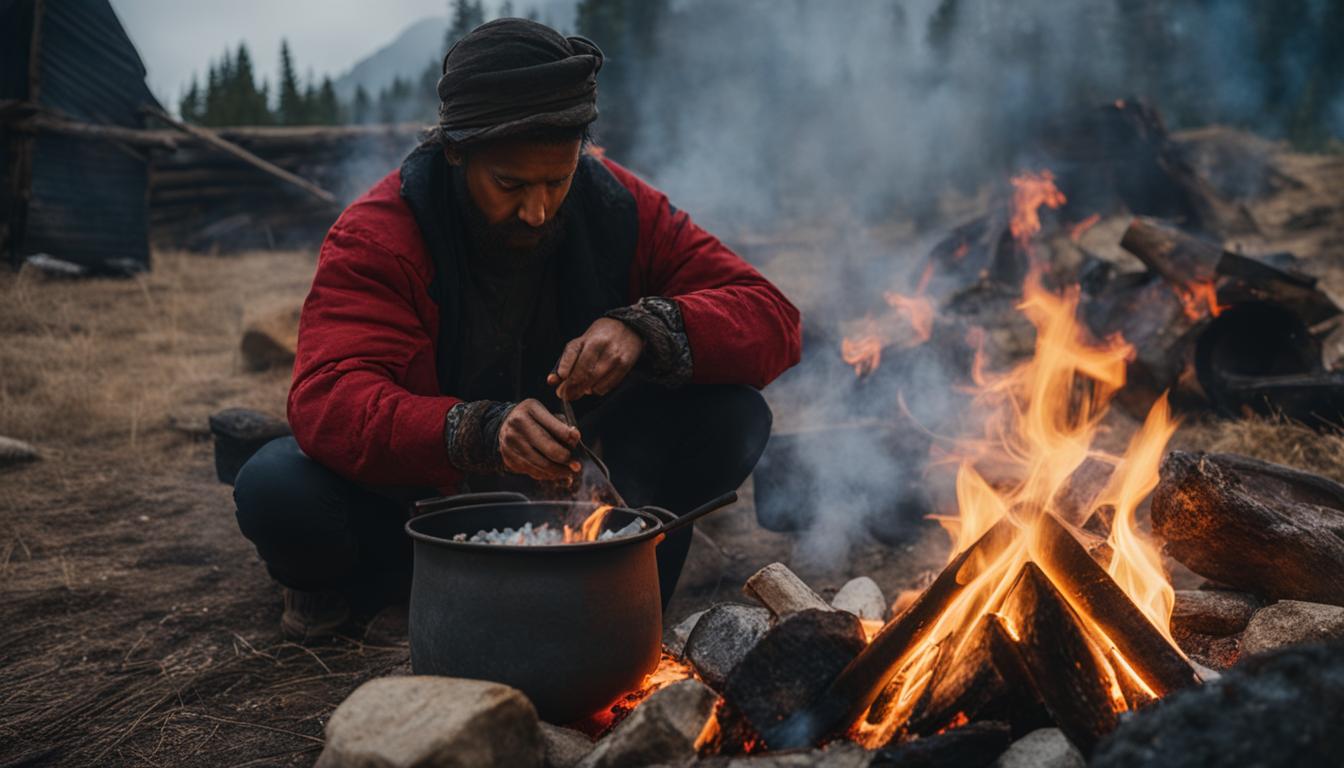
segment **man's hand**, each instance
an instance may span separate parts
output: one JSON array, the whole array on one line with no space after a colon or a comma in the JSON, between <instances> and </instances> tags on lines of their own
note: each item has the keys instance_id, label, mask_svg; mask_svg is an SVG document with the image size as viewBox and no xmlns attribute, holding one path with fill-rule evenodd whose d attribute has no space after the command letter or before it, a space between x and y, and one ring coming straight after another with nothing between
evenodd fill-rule
<instances>
[{"instance_id":1,"label":"man's hand","mask_svg":"<svg viewBox=\"0 0 1344 768\"><path fill-rule=\"evenodd\" d=\"M568 478L581 469L581 464L573 458L573 451L580 438L579 431L566 425L537 400L528 398L515 406L504 419L499 431L499 447L504 466L507 471L528 476L538 480L556 480Z\"/></svg>"},{"instance_id":2,"label":"man's hand","mask_svg":"<svg viewBox=\"0 0 1344 768\"><path fill-rule=\"evenodd\" d=\"M557 396L564 400L572 401L588 395L605 395L621 383L638 361L644 349L644 340L620 320L609 318L598 318L583 335L569 342L562 353L555 372L548 377L548 384L557 387Z\"/></svg>"}]
</instances>

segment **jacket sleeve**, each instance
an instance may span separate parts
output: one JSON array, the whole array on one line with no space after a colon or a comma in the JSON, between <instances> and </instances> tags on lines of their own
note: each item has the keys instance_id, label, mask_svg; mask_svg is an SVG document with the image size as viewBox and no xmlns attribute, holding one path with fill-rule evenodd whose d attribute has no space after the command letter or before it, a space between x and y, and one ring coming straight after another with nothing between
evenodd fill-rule
<instances>
[{"instance_id":1,"label":"jacket sleeve","mask_svg":"<svg viewBox=\"0 0 1344 768\"><path fill-rule=\"evenodd\" d=\"M801 314L776 286L713 236L694 223L688 214L673 207L665 195L609 160L607 164L636 199L639 220L638 249L632 277L633 299L649 296L664 296L676 302L681 314L692 357L692 383L740 383L762 388L801 359Z\"/></svg>"},{"instance_id":2,"label":"jacket sleeve","mask_svg":"<svg viewBox=\"0 0 1344 768\"><path fill-rule=\"evenodd\" d=\"M406 388L407 372L413 366L433 365L434 343L416 303L430 301L421 278L399 257L367 236L336 226L323 243L314 282L301 314L294 378L288 401L288 418L300 448L322 464L355 481L376 484L455 486L461 475L449 462L444 440L446 413L460 400L450 397L413 393Z\"/></svg>"}]
</instances>

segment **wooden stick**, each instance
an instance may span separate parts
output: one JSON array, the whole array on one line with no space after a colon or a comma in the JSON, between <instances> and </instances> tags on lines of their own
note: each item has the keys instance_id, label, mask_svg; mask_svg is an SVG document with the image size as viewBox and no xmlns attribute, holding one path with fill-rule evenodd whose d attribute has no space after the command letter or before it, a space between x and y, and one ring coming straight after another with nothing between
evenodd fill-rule
<instances>
[{"instance_id":1,"label":"wooden stick","mask_svg":"<svg viewBox=\"0 0 1344 768\"><path fill-rule=\"evenodd\" d=\"M47 114L39 114L19 124L36 130L75 136L119 141L132 146L146 146L168 150L177 150L178 144L175 135L169 132L137 129L114 125L97 124L64 119Z\"/></svg>"},{"instance_id":2,"label":"wooden stick","mask_svg":"<svg viewBox=\"0 0 1344 768\"><path fill-rule=\"evenodd\" d=\"M1037 565L1029 561L1021 570L1002 607L1002 617L1017 650L1018 672L1025 674L1059 728L1086 754L1118 724L1116 705L1109 692L1109 673L1089 640L1081 619Z\"/></svg>"},{"instance_id":3,"label":"wooden stick","mask_svg":"<svg viewBox=\"0 0 1344 768\"><path fill-rule=\"evenodd\" d=\"M1056 517L1047 513L1040 516L1039 532L1042 540L1036 557L1056 580L1055 584L1077 610L1088 617L1101 629L1143 680L1160 696L1197 684L1198 678L1187 660L1157 629Z\"/></svg>"},{"instance_id":4,"label":"wooden stick","mask_svg":"<svg viewBox=\"0 0 1344 768\"><path fill-rule=\"evenodd\" d=\"M211 130L178 121L159 108L146 106L142 108L144 112L210 145L307 192L322 201L336 207L340 203L331 193L308 181L255 155L242 147L221 137Z\"/></svg>"},{"instance_id":5,"label":"wooden stick","mask_svg":"<svg viewBox=\"0 0 1344 768\"><path fill-rule=\"evenodd\" d=\"M1013 535L1014 525L1005 517L992 527L973 544L954 558L910 608L888 623L873 640L841 673L823 695L762 735L773 750L817 745L826 735L845 729L862 717L898 669L907 652L921 642L948 604L968 585L985 562L1000 553Z\"/></svg>"},{"instance_id":6,"label":"wooden stick","mask_svg":"<svg viewBox=\"0 0 1344 768\"><path fill-rule=\"evenodd\" d=\"M777 562L765 566L747 580L743 587L743 593L759 602L771 611L778 621L792 614L811 609L829 611L833 609L791 570L781 563Z\"/></svg>"}]
</instances>

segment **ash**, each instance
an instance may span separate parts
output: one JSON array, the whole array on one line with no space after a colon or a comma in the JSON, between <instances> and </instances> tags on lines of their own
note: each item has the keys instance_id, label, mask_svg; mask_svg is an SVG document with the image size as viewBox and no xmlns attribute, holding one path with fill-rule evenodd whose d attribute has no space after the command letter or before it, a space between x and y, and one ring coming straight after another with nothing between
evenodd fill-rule
<instances>
[{"instance_id":1,"label":"ash","mask_svg":"<svg viewBox=\"0 0 1344 768\"><path fill-rule=\"evenodd\" d=\"M478 531L469 537L464 533L453 535L453 541L477 543L530 546L544 546L586 542L579 540L566 541L564 527L552 527L548 522L534 527L530 522L517 529L509 528ZM643 522L637 518L618 530L607 530L600 533L595 541L603 541L633 535L643 530Z\"/></svg>"}]
</instances>

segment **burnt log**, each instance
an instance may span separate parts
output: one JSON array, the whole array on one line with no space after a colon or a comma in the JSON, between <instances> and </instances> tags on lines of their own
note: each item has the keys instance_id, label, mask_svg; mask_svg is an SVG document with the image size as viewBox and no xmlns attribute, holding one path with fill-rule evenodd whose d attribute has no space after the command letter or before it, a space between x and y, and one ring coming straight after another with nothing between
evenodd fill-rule
<instances>
[{"instance_id":1,"label":"burnt log","mask_svg":"<svg viewBox=\"0 0 1344 768\"><path fill-rule=\"evenodd\" d=\"M1036 556L1056 579L1055 584L1076 608L1097 624L1146 684L1160 696L1197 684L1198 678L1189 663L1092 557L1060 520L1049 514L1043 514L1039 525L1040 544Z\"/></svg>"},{"instance_id":2,"label":"burnt log","mask_svg":"<svg viewBox=\"0 0 1344 768\"><path fill-rule=\"evenodd\" d=\"M987 616L967 631L964 645L959 644L960 636L945 644L951 648L959 648L958 652L944 652L934 669L927 695L920 700L918 707L911 715L906 726L907 731L920 734L929 734L943 729L960 716L973 720L1006 693L1005 684L993 660L991 645L991 629Z\"/></svg>"},{"instance_id":3,"label":"burnt log","mask_svg":"<svg viewBox=\"0 0 1344 768\"><path fill-rule=\"evenodd\" d=\"M828 609L809 609L798 612L781 621L753 646L728 676L722 691L725 703L730 712L725 719L742 718L756 733L764 735L783 719L817 697L866 645L861 620L847 612ZM775 748L766 736L765 745Z\"/></svg>"},{"instance_id":4,"label":"burnt log","mask_svg":"<svg viewBox=\"0 0 1344 768\"><path fill-rule=\"evenodd\" d=\"M981 768L989 765L1008 748L1012 740L1012 731L1009 723L997 721L978 721L934 735L923 737L879 750L870 765L894 768L940 768L944 766L957 766L961 768Z\"/></svg>"},{"instance_id":5,"label":"burnt log","mask_svg":"<svg viewBox=\"0 0 1344 768\"><path fill-rule=\"evenodd\" d=\"M1198 574L1241 590L1276 599L1289 599L1344 605L1344 485L1309 473L1236 455L1171 452L1161 465L1159 482L1152 497L1153 531L1166 541L1166 552Z\"/></svg>"},{"instance_id":6,"label":"burnt log","mask_svg":"<svg viewBox=\"0 0 1344 768\"><path fill-rule=\"evenodd\" d=\"M990 634L999 638L994 644L996 662L1007 677L1032 687L1061 730L1086 754L1118 724L1116 707L1109 690L1109 672L1106 661L1098 654L1079 616L1035 563L1027 563L1021 570L1002 607L1001 621ZM1004 630L1005 634L994 635L999 627Z\"/></svg>"},{"instance_id":7,"label":"burnt log","mask_svg":"<svg viewBox=\"0 0 1344 768\"><path fill-rule=\"evenodd\" d=\"M951 561L914 603L889 622L843 670L820 696L795 711L786 719L771 726L760 734L773 749L798 748L815 745L828 735L846 728L863 716L898 670L907 653L926 637L928 632L946 607L975 577L989 560L1002 551L1016 530L1011 522L1002 519Z\"/></svg>"}]
</instances>

